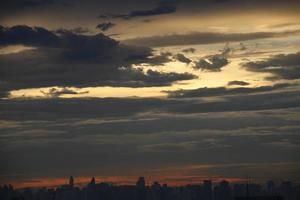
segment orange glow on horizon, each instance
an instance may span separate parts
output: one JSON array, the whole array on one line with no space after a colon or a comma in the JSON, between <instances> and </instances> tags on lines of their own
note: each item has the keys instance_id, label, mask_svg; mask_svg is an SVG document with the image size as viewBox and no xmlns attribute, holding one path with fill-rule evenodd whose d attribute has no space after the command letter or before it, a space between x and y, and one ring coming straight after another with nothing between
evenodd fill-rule
<instances>
[{"instance_id":1,"label":"orange glow on horizon","mask_svg":"<svg viewBox=\"0 0 300 200\"><path fill-rule=\"evenodd\" d=\"M210 180L214 183L217 183L221 181L225 180L231 183L241 183L246 182L246 178L233 178L211 177L187 176L174 176L170 177L164 176L153 176L149 177L146 177L146 184L150 186L155 180L162 184L166 184L170 186L179 186L190 185L201 184L205 180ZM20 181L13 181L8 184L13 185L15 189L34 188L41 188L45 187L50 188L55 188L64 185L68 185L68 177L60 178L50 178L37 178L28 180ZM111 183L117 185L135 185L138 178L137 176L112 176L102 177L96 176L96 183L104 182ZM89 183L92 177L80 176L82 177L75 177L75 186L82 187Z\"/></svg>"}]
</instances>

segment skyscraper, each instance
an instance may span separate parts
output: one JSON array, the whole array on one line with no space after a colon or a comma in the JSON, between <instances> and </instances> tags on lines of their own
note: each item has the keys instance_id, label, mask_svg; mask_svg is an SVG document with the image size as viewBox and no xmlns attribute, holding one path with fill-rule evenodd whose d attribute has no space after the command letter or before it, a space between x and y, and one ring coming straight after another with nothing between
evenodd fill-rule
<instances>
[{"instance_id":1,"label":"skyscraper","mask_svg":"<svg viewBox=\"0 0 300 200\"><path fill-rule=\"evenodd\" d=\"M74 186L74 178L75 177L71 176L69 178L69 186L72 187Z\"/></svg>"},{"instance_id":2,"label":"skyscraper","mask_svg":"<svg viewBox=\"0 0 300 200\"><path fill-rule=\"evenodd\" d=\"M146 190L145 179L144 177L140 177L136 183L137 193L137 199L140 200L145 200L146 198Z\"/></svg>"},{"instance_id":3,"label":"skyscraper","mask_svg":"<svg viewBox=\"0 0 300 200\"><path fill-rule=\"evenodd\" d=\"M203 200L211 200L212 198L212 182L209 180L204 180L203 183Z\"/></svg>"}]
</instances>

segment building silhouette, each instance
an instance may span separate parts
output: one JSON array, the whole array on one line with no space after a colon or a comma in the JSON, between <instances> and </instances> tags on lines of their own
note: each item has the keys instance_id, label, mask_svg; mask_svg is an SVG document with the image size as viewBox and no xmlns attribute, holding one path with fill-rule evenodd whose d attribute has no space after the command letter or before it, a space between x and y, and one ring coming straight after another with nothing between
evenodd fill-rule
<instances>
[{"instance_id":1,"label":"building silhouette","mask_svg":"<svg viewBox=\"0 0 300 200\"><path fill-rule=\"evenodd\" d=\"M205 200L212 200L213 196L212 186L212 182L209 180L204 180L203 183L203 190L202 199Z\"/></svg>"},{"instance_id":2,"label":"building silhouette","mask_svg":"<svg viewBox=\"0 0 300 200\"><path fill-rule=\"evenodd\" d=\"M160 184L159 182L155 182L150 185L147 185L144 177L139 177L135 185L115 185L108 183L97 183L95 177L92 177L89 183L84 187L78 187L75 182L74 177L70 175L69 179L69 183L56 188L38 188L32 189L28 188L18 190L14 189L12 185L8 185L0 186L0 200L300 200L300 184L287 181L277 184L273 181L268 181L265 185L251 183L251 184L238 183L232 184L224 180L219 183L215 183L209 180L205 180L200 184L181 186L175 186L171 187L165 184Z\"/></svg>"},{"instance_id":3,"label":"building silhouette","mask_svg":"<svg viewBox=\"0 0 300 200\"><path fill-rule=\"evenodd\" d=\"M75 177L71 176L69 178L69 186L72 187L74 186L74 178Z\"/></svg>"}]
</instances>

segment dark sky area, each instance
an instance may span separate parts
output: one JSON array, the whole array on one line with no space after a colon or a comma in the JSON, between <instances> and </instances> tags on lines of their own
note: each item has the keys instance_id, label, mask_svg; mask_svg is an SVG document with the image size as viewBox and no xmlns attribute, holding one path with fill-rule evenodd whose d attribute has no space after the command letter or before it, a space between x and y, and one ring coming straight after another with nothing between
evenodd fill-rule
<instances>
[{"instance_id":1,"label":"dark sky area","mask_svg":"<svg viewBox=\"0 0 300 200\"><path fill-rule=\"evenodd\" d=\"M285 1L277 0L131 0L1 0L0 6L0 184L11 183L19 187L44 185L48 186L64 182L65 177L72 175L83 181L92 176L117 183L132 183L139 176L146 176L150 182L155 180L176 185L199 182L204 179L242 180L248 176L261 180L300 180L300 2L296 0Z\"/></svg>"}]
</instances>

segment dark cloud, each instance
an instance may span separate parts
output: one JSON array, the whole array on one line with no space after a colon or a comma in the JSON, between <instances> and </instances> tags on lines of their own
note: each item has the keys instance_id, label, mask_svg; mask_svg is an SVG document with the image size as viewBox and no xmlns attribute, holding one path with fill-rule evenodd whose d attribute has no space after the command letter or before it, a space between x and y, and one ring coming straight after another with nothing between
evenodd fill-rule
<instances>
[{"instance_id":1,"label":"dark cloud","mask_svg":"<svg viewBox=\"0 0 300 200\"><path fill-rule=\"evenodd\" d=\"M183 49L182 52L187 53L195 53L196 51L196 49L194 48L185 48L187 49Z\"/></svg>"},{"instance_id":2,"label":"dark cloud","mask_svg":"<svg viewBox=\"0 0 300 200\"><path fill-rule=\"evenodd\" d=\"M223 166L227 163L248 163L244 165L249 167L249 162L257 163L280 162L299 162L299 121L298 116L300 105L300 98L299 87L286 84L255 88L223 89L207 88L184 96L192 98L163 98L80 98L62 99L58 98L38 99L0 99L0 158L6 161L1 167L1 172L9 175L23 172L29 177L41 175L50 176L62 176L69 172L75 175L98 174L100 169L101 175L115 173L121 166L125 174L132 173L142 174L144 170L159 169L178 166L189 165L215 163L212 171L227 175L243 173L244 170L238 171L239 165L229 167ZM194 168L192 171L184 169L185 173L196 175L203 172ZM60 171L53 170L60 162ZM71 94L77 91L64 91ZM288 169L286 173L296 171ZM200 97L213 97L208 99Z\"/></svg>"},{"instance_id":3,"label":"dark cloud","mask_svg":"<svg viewBox=\"0 0 300 200\"><path fill-rule=\"evenodd\" d=\"M206 71L218 72L222 70L220 69L229 64L229 62L227 58L217 55L215 55L207 59L201 59L197 62L195 62L194 68L196 69L200 69Z\"/></svg>"},{"instance_id":4,"label":"dark cloud","mask_svg":"<svg viewBox=\"0 0 300 200\"><path fill-rule=\"evenodd\" d=\"M250 127L265 127L264 133L270 133L270 127L297 126L299 122L296 118L292 120L291 116L296 115L299 108L299 94L283 92L275 94L256 94L252 96L237 96L231 97L224 101L207 102L201 101L146 98L140 99L129 98L119 99L112 98L100 99L93 98L77 99L61 99L57 98L45 99L30 99L0 100L1 112L1 119L0 128L3 134L3 138L7 135L6 133L18 129L18 131L35 129L39 130L43 129L64 131L60 136L66 139L92 135L105 135L150 134L162 132L204 130L208 130L207 135L213 134L212 130L220 130L229 131L243 129ZM294 114L288 112L289 118L283 117L285 112L275 109L282 109L290 107ZM250 103L256 98L260 100L265 100L257 103ZM270 97L275 97L279 97L276 101L271 101ZM55 139L56 135L50 135L46 137ZM282 96L286 94L289 98ZM194 115L184 115L192 113ZM40 137L34 135L31 137Z\"/></svg>"},{"instance_id":5,"label":"dark cloud","mask_svg":"<svg viewBox=\"0 0 300 200\"><path fill-rule=\"evenodd\" d=\"M21 99L12 99L10 100L0 99L1 117L2 119L11 120L49 120L73 118L81 118L85 119L92 118L98 118L127 117L140 113L147 112L154 110L159 109L167 104L171 105L180 103L174 100L170 100L166 101L162 99L150 98L77 98L63 99L59 98L43 99Z\"/></svg>"},{"instance_id":6,"label":"dark cloud","mask_svg":"<svg viewBox=\"0 0 300 200\"><path fill-rule=\"evenodd\" d=\"M85 35L79 34L75 32L71 29L60 29L57 31L50 31L42 27L31 27L24 25L16 25L18 26L6 27L0 26L0 45L12 45L19 44L36 47L45 47L58 48L63 49L67 51L78 52L82 52L86 51L92 54L97 52L102 53L118 46L118 42L108 37L101 33L94 35Z\"/></svg>"},{"instance_id":7,"label":"dark cloud","mask_svg":"<svg viewBox=\"0 0 300 200\"><path fill-rule=\"evenodd\" d=\"M156 55L148 58L147 63L154 66L155 65L163 65L163 64L171 61L173 61L169 58L173 55L169 52L162 52L158 55Z\"/></svg>"},{"instance_id":8,"label":"dark cloud","mask_svg":"<svg viewBox=\"0 0 300 200\"><path fill-rule=\"evenodd\" d=\"M154 134L164 132L182 132L187 131L202 130L204 133L209 134L209 130L218 131L222 130L226 131L244 129L251 127L259 128L268 127L296 126L299 121L283 119L277 116L269 116L264 119L265 115L264 116L257 114L250 113L250 117L240 112L235 116L229 113L225 113L222 115L215 113L218 116L215 116L211 113L205 117L201 114L176 116L169 115L163 116L156 116L155 118L151 118L151 116L145 115L141 117L137 117L129 115L127 119L123 118L113 118L109 119L93 118L88 118L84 115L78 118L67 118L63 119L62 117L57 118L57 124L52 121L38 123L34 121L28 122L28 124L22 123L23 127L13 127L13 126L1 128L3 132L11 132L13 128L18 128L23 131L32 129L33 127L37 130L45 129L45 125L48 124L49 129L53 131L54 129L65 130L59 134L63 139L81 137L84 129L84 136L103 135L121 135L132 134L136 135L143 134ZM49 135L48 138L51 139L55 138L55 135ZM26 136L22 139L30 139L30 136ZM38 136L32 135L32 137L40 137ZM233 120L237 123L232 124ZM102 112L98 111L99 115ZM85 103L89 103L87 100ZM51 113L45 113L46 115Z\"/></svg>"},{"instance_id":9,"label":"dark cloud","mask_svg":"<svg viewBox=\"0 0 300 200\"><path fill-rule=\"evenodd\" d=\"M199 97L220 96L227 95L242 94L246 94L260 92L266 92L280 89L288 87L293 85L284 83L282 84L276 84L272 86L264 86L253 88L247 88L243 87L237 88L228 88L224 87L210 88L201 88L190 90L185 90L167 91L167 92L171 98L182 98Z\"/></svg>"},{"instance_id":10,"label":"dark cloud","mask_svg":"<svg viewBox=\"0 0 300 200\"><path fill-rule=\"evenodd\" d=\"M259 1L255 0L250 4L245 5L243 1L239 0L230 1L220 0L224 3L220 3L216 0L204 0L200 1L190 0L189 1L175 0L164 1L130 0L126 1L126 5L123 4L124 2L120 0L91 0L83 1L63 0L2 0L0 3L0 15L11 16L12 13L21 14L39 11L43 8L47 12L43 12L42 17L45 18L49 17L49 12L52 13L57 12L58 7L60 10L62 5L63 7L62 11L68 16L81 16L85 17L90 15L93 16L101 9L102 17L115 17L124 18L132 16L144 16L164 14L175 12L177 6L183 15L189 14L197 12L198 13L217 15L224 12L228 12L232 13L232 10L251 11L253 10L262 11L266 10L271 11L275 9L280 8L284 13L289 12L295 12L297 6L299 6L299 1L295 0L291 0L287 3L282 1L276 0L271 1L267 0ZM41 13L38 14L40 17ZM78 12L73 12L75 10ZM54 18L47 18L50 19Z\"/></svg>"},{"instance_id":11,"label":"dark cloud","mask_svg":"<svg viewBox=\"0 0 300 200\"><path fill-rule=\"evenodd\" d=\"M111 22L103 22L105 23L101 23L96 26L96 28L100 29L102 31L106 31L110 29L116 25L117 24L115 24Z\"/></svg>"},{"instance_id":12,"label":"dark cloud","mask_svg":"<svg viewBox=\"0 0 300 200\"><path fill-rule=\"evenodd\" d=\"M235 80L236 81L232 81L228 82L227 86L228 85L229 86L246 86L250 84L248 82Z\"/></svg>"},{"instance_id":13,"label":"dark cloud","mask_svg":"<svg viewBox=\"0 0 300 200\"><path fill-rule=\"evenodd\" d=\"M9 97L10 93L11 92L5 91L0 91L0 99L3 98Z\"/></svg>"},{"instance_id":14,"label":"dark cloud","mask_svg":"<svg viewBox=\"0 0 300 200\"><path fill-rule=\"evenodd\" d=\"M152 9L146 10L134 10L127 14L103 14L98 17L107 19L106 18L110 19L117 18L130 19L138 17L154 16L157 15L170 14L176 12L176 6L170 5L161 4L156 7Z\"/></svg>"},{"instance_id":15,"label":"dark cloud","mask_svg":"<svg viewBox=\"0 0 300 200\"><path fill-rule=\"evenodd\" d=\"M56 3L55 2L55 0L18 0L20 4L24 6L25 7L31 7L42 6L52 4Z\"/></svg>"},{"instance_id":16,"label":"dark cloud","mask_svg":"<svg viewBox=\"0 0 300 200\"><path fill-rule=\"evenodd\" d=\"M179 54L174 55L174 59L175 59L181 62L188 64L192 62L192 60L190 60L190 59L186 57L182 54L179 53Z\"/></svg>"},{"instance_id":17,"label":"dark cloud","mask_svg":"<svg viewBox=\"0 0 300 200\"><path fill-rule=\"evenodd\" d=\"M87 167L89 173L96 174L101 170L101 174L109 174L121 167L127 173L133 171L132 167L136 167L135 173L141 173L138 169L164 168L163 165L170 166L196 164L217 163L219 171L225 170L224 174L231 173L221 165L228 163L252 162L257 163L299 161L298 153L299 139L299 120L292 117L297 115L299 111L299 92L278 91L274 93L269 93L235 96L215 101L210 101L178 99L132 98L115 99L117 98L109 98L61 99L57 98L47 99L22 99L0 100L1 116L1 149L1 158L7 161L1 167L1 171L6 174L13 174L17 172L23 172L30 177L41 173L46 176L53 176L57 175L54 169L59 161L61 174L70 173L70 165L75 175L87 173ZM199 174L199 171L184 171L188 173ZM34 161L43 163L37 165Z\"/></svg>"},{"instance_id":18,"label":"dark cloud","mask_svg":"<svg viewBox=\"0 0 300 200\"><path fill-rule=\"evenodd\" d=\"M71 1L67 2L67 0L2 0L4 1L0 1L0 16L10 16L13 14L26 11L31 11L40 9L49 8L56 6L60 7L64 7L64 8L68 7L72 5L72 3Z\"/></svg>"},{"instance_id":19,"label":"dark cloud","mask_svg":"<svg viewBox=\"0 0 300 200\"><path fill-rule=\"evenodd\" d=\"M233 89L219 88L202 88L194 90L181 90L169 92L169 98L165 99L149 98L125 98L121 99L115 98L89 98L77 99L79 98L65 99L54 98L48 99L28 99L0 100L1 118L8 120L48 120L74 118L96 118L109 119L112 117L126 117L133 116L144 113L156 113L160 114L165 113L198 113L236 111L259 110L264 110L288 108L296 108L300 106L299 102L299 90L288 90L288 85L276 85L254 88L237 88ZM211 100L200 99L203 97L216 97Z\"/></svg>"},{"instance_id":20,"label":"dark cloud","mask_svg":"<svg viewBox=\"0 0 300 200\"><path fill-rule=\"evenodd\" d=\"M87 28L80 27L76 27L71 29L66 29L62 28L55 30L55 32L60 34L60 33L62 34L68 32L72 32L76 34L82 34L89 33L92 31Z\"/></svg>"},{"instance_id":21,"label":"dark cloud","mask_svg":"<svg viewBox=\"0 0 300 200\"><path fill-rule=\"evenodd\" d=\"M10 9L17 7L22 8L39 7L47 5L51 5L55 3L56 3L60 2L56 0L14 0L6 1L4 0L1 5L5 6L7 8L12 8Z\"/></svg>"},{"instance_id":22,"label":"dark cloud","mask_svg":"<svg viewBox=\"0 0 300 200\"><path fill-rule=\"evenodd\" d=\"M276 55L264 60L260 61L249 62L245 63L242 65L246 70L256 72L267 72L273 74L271 77L267 77L267 79L272 80L285 79L289 79L291 80L300 78L300 52L296 52L298 53L284 54L280 54Z\"/></svg>"},{"instance_id":23,"label":"dark cloud","mask_svg":"<svg viewBox=\"0 0 300 200\"><path fill-rule=\"evenodd\" d=\"M216 97L216 101L208 102L201 102L201 97L196 101L192 101L187 104L179 106L170 106L169 109L176 113L190 113L215 112L238 111L264 110L273 109L291 108L293 107L295 108L300 106L299 101L299 90L295 91L277 92L251 93L247 93L236 95L231 95L226 97L222 96ZM198 96L201 96L201 94L189 94L185 97L192 99ZM204 93L202 97L211 97L217 94L206 94Z\"/></svg>"},{"instance_id":24,"label":"dark cloud","mask_svg":"<svg viewBox=\"0 0 300 200\"><path fill-rule=\"evenodd\" d=\"M74 95L85 94L89 93L88 91L80 92L78 92L74 90L66 88L59 89L55 88L52 88L47 91L40 91L48 97L53 98L57 98L63 95L69 94Z\"/></svg>"},{"instance_id":25,"label":"dark cloud","mask_svg":"<svg viewBox=\"0 0 300 200\"><path fill-rule=\"evenodd\" d=\"M196 76L186 73L162 73L151 70L145 72L140 69L131 68L131 65L144 63L152 65L161 65L165 62L169 61L170 54L164 53L158 56L153 55L151 49L140 47L133 47L119 44L118 42L102 34L92 35L82 35L67 31L56 34L45 29L37 27L33 28L25 26L17 26L10 28L2 28L0 32L0 44L5 45L21 44L36 47L33 49L13 54L0 55L0 61L1 71L0 75L3 82L0 89L5 91L17 89L59 86L64 87L113 86L143 87L154 86L162 86L171 85L174 81L195 79Z\"/></svg>"},{"instance_id":26,"label":"dark cloud","mask_svg":"<svg viewBox=\"0 0 300 200\"><path fill-rule=\"evenodd\" d=\"M24 25L17 25L19 26L7 27L0 26L0 45L10 45L21 44L31 46L49 46L54 47L59 46L63 44L62 40L63 39L58 36L44 28L40 27L34 27L34 28Z\"/></svg>"},{"instance_id":27,"label":"dark cloud","mask_svg":"<svg viewBox=\"0 0 300 200\"><path fill-rule=\"evenodd\" d=\"M261 133L257 135L252 135L251 129L241 129L246 135L234 130L227 132L226 136L222 136L220 132L213 132L216 134L207 134L198 131L193 133L179 132L134 135L130 134L116 136L99 134L70 138L64 138L58 135L54 138L45 136L48 140L39 138L29 139L24 137L34 133L34 129L32 132L23 133L23 137L17 137L22 143L6 145L6 147L1 153L2 158L7 160L0 170L7 174L13 174L17 172L24 172L29 177L42 175L51 177L56 176L63 176L67 173L71 173L77 176L84 175L88 173L94 174L101 173L101 175L128 175L128 173L137 175L145 170L149 173L156 170L177 173L184 171L184 174L208 176L213 175L217 172L221 175L235 176L240 176L245 170L254 174L264 172L268 172L273 175L270 171L270 167L280 168L280 176L285 176L292 172L291 177L298 174L297 166L291 163L287 166L294 166L293 170L283 167L283 163L290 162L299 162L297 155L299 148L280 148L270 145L264 145L264 142L271 142L275 143L284 140L295 145L299 145L299 136L292 134L287 130L279 134L280 130L270 129L274 134L267 136L263 134L264 129L252 130ZM34 161L38 159L41 163L37 165L33 162L28 162L28 160ZM60 170L53 170L58 163L60 163ZM40 131L41 134L54 134L55 132L44 132ZM202 166L207 166L209 163L214 164L206 169ZM178 167L179 171L172 171ZM263 164L264 170L259 166ZM273 163L281 163L277 166ZM187 167L193 166L192 170ZM118 169L122 167L121 173ZM139 140L143 136L144 140ZM171 163L172 168L168 167ZM40 141L35 143L32 141ZM199 169L195 166L199 165Z\"/></svg>"},{"instance_id":28,"label":"dark cloud","mask_svg":"<svg viewBox=\"0 0 300 200\"><path fill-rule=\"evenodd\" d=\"M187 34L178 34L161 36L143 37L135 38L121 41L126 44L131 44L143 46L161 47L166 46L182 45L205 44L219 43L230 42L234 42L252 40L259 39L279 37L284 37L290 35L294 35L299 34L299 30L293 30L295 31L275 32L264 32L242 33L227 33L205 32L199 32Z\"/></svg>"},{"instance_id":29,"label":"dark cloud","mask_svg":"<svg viewBox=\"0 0 300 200\"><path fill-rule=\"evenodd\" d=\"M114 82L106 82L105 84L109 85L133 87L165 86L168 86L177 81L189 80L198 78L196 77L198 76L189 73L161 72L155 71L150 69L148 70L144 73L142 69L124 69L124 75L118 80Z\"/></svg>"}]
</instances>

